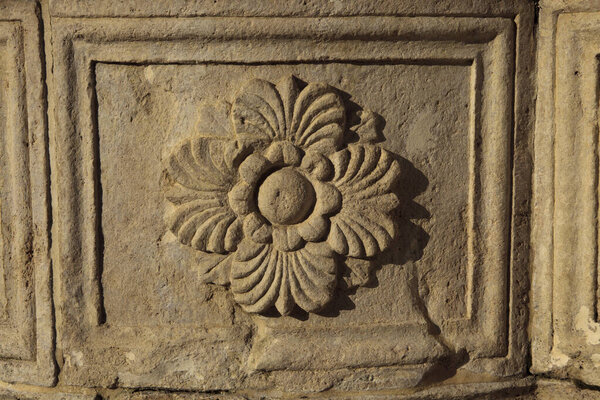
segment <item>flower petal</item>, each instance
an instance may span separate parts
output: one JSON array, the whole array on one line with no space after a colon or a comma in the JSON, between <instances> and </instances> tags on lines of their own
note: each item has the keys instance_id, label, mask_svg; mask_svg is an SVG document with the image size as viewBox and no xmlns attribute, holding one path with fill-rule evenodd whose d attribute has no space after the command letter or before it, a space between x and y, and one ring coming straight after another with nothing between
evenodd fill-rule
<instances>
[{"instance_id":1,"label":"flower petal","mask_svg":"<svg viewBox=\"0 0 600 400\"><path fill-rule=\"evenodd\" d=\"M285 117L282 100L279 93L273 84L264 80L258 79L253 79L246 84L238 94L232 106L231 115L234 128L237 136L243 139L249 138L268 139L284 139L285 125Z\"/></svg>"},{"instance_id":2,"label":"flower petal","mask_svg":"<svg viewBox=\"0 0 600 400\"><path fill-rule=\"evenodd\" d=\"M282 277L281 286L279 289L279 295L275 303L275 306L282 316L286 316L291 314L296 304L290 290L290 260L291 256L288 252L284 257L281 257L281 261L284 274Z\"/></svg>"},{"instance_id":3,"label":"flower petal","mask_svg":"<svg viewBox=\"0 0 600 400\"><path fill-rule=\"evenodd\" d=\"M288 141L278 141L273 143L265 150L264 155L272 164L283 166L299 166L302 159L302 151Z\"/></svg>"},{"instance_id":4,"label":"flower petal","mask_svg":"<svg viewBox=\"0 0 600 400\"><path fill-rule=\"evenodd\" d=\"M252 211L254 202L252 197L254 192L252 187L244 181L240 181L229 191L228 198L229 204L232 210L239 216L244 216L248 214Z\"/></svg>"},{"instance_id":5,"label":"flower petal","mask_svg":"<svg viewBox=\"0 0 600 400\"><path fill-rule=\"evenodd\" d=\"M386 229L393 228L392 220L385 221L381 215L376 221L362 216L356 217L345 213L333 217L331 221L332 227L328 238L328 242L333 249L340 254L361 258L373 256L387 248L391 242L395 231ZM390 225L384 227L380 224Z\"/></svg>"},{"instance_id":6,"label":"flower petal","mask_svg":"<svg viewBox=\"0 0 600 400\"><path fill-rule=\"evenodd\" d=\"M246 182L252 185L256 183L262 176L271 166L270 161L258 154L251 154L241 163L239 169L239 173L242 179Z\"/></svg>"},{"instance_id":7,"label":"flower petal","mask_svg":"<svg viewBox=\"0 0 600 400\"><path fill-rule=\"evenodd\" d=\"M301 147L310 148L325 152L335 149L341 144L346 122L346 112L343 101L334 88L324 83L310 83L299 93L294 105L292 121L289 130L290 136L294 138L295 143Z\"/></svg>"},{"instance_id":8,"label":"flower petal","mask_svg":"<svg viewBox=\"0 0 600 400\"><path fill-rule=\"evenodd\" d=\"M340 254L358 258L371 257L388 248L396 234L396 227L391 212L398 204L398 198L392 191L400 172L399 166L390 153L376 146L351 145L346 149L332 155L332 161L336 169L333 182L339 190L343 198L343 204L339 213L331 218L331 228L327 241L334 250Z\"/></svg>"},{"instance_id":9,"label":"flower petal","mask_svg":"<svg viewBox=\"0 0 600 400\"><path fill-rule=\"evenodd\" d=\"M286 124L286 133L285 140L293 141L293 137L290 134L289 129L291 125L293 116L294 105L300 91L296 78L292 74L284 77L277 83L276 87L283 102Z\"/></svg>"},{"instance_id":10,"label":"flower petal","mask_svg":"<svg viewBox=\"0 0 600 400\"><path fill-rule=\"evenodd\" d=\"M307 243L306 247L294 253L290 253L289 273L290 277L289 281L291 294L299 307L308 312L313 312L321 310L324 306L330 302L334 295L337 279L336 271L337 267L333 252L325 243Z\"/></svg>"},{"instance_id":11,"label":"flower petal","mask_svg":"<svg viewBox=\"0 0 600 400\"><path fill-rule=\"evenodd\" d=\"M227 231L225 235L224 243L224 247L227 252L235 251L239 242L240 242L243 236L243 224L241 219L237 218L231 225Z\"/></svg>"},{"instance_id":12,"label":"flower petal","mask_svg":"<svg viewBox=\"0 0 600 400\"><path fill-rule=\"evenodd\" d=\"M302 238L299 234L296 225L288 225L286 226L277 226L273 227L273 244L276 249L282 251L290 251L297 250L301 247L304 242Z\"/></svg>"},{"instance_id":13,"label":"flower petal","mask_svg":"<svg viewBox=\"0 0 600 400\"><path fill-rule=\"evenodd\" d=\"M246 311L259 313L264 312L275 306L282 315L288 315L294 309L294 304L298 304L301 308L309 312L321 310L333 297L336 285L337 267L333 252L325 243L308 245L303 249L292 252L281 252L268 245L262 245L254 243L248 240L243 240L236 254L231 266L231 289L235 299Z\"/></svg>"},{"instance_id":14,"label":"flower petal","mask_svg":"<svg viewBox=\"0 0 600 400\"><path fill-rule=\"evenodd\" d=\"M251 286L247 286L239 287L241 282L240 279L250 276L266 259L267 261L270 253L270 248L268 245L257 243L251 240L245 239L240 244L235 254L231 272L231 280L237 280L236 286L241 290L247 291Z\"/></svg>"},{"instance_id":15,"label":"flower petal","mask_svg":"<svg viewBox=\"0 0 600 400\"><path fill-rule=\"evenodd\" d=\"M338 211L342 205L342 195L334 185L324 182L316 181L312 183L316 194L316 203L314 212L319 213L321 215L328 215Z\"/></svg>"},{"instance_id":16,"label":"flower petal","mask_svg":"<svg viewBox=\"0 0 600 400\"><path fill-rule=\"evenodd\" d=\"M328 232L329 228L329 220L323 216L318 213L313 213L308 219L297 225L296 225L298 233L303 239L309 242L313 242L321 240L325 238Z\"/></svg>"},{"instance_id":17,"label":"flower petal","mask_svg":"<svg viewBox=\"0 0 600 400\"><path fill-rule=\"evenodd\" d=\"M231 288L235 299L242 307L245 311L254 313L266 311L276 302L284 270L279 261L279 253L272 250L269 245L267 252L258 262L254 260L245 261L254 267L249 274L243 277L238 277L238 271L239 265L242 261L236 259L232 264L232 273Z\"/></svg>"},{"instance_id":18,"label":"flower petal","mask_svg":"<svg viewBox=\"0 0 600 400\"><path fill-rule=\"evenodd\" d=\"M239 139L262 140L270 140L285 139L291 141L300 147L313 148L319 151L329 153L339 147L344 133L346 121L346 112L342 98L334 88L324 83L310 83L303 90L299 91L297 82L292 75L281 80L276 86L269 82L258 79L251 80L238 94L232 106L231 116L236 135Z\"/></svg>"},{"instance_id":19,"label":"flower petal","mask_svg":"<svg viewBox=\"0 0 600 400\"><path fill-rule=\"evenodd\" d=\"M244 218L243 227L244 237L250 238L256 242L261 243L270 243L272 240L272 229L271 225L266 222L258 213L252 212Z\"/></svg>"},{"instance_id":20,"label":"flower petal","mask_svg":"<svg viewBox=\"0 0 600 400\"><path fill-rule=\"evenodd\" d=\"M176 147L168 159L167 174L171 184L178 184L187 188L202 192L226 191L233 181L235 172L227 167L227 162L223 159L226 153L225 149L230 145L235 145L235 142L216 138L206 137L196 137L196 138L185 140Z\"/></svg>"},{"instance_id":21,"label":"flower petal","mask_svg":"<svg viewBox=\"0 0 600 400\"><path fill-rule=\"evenodd\" d=\"M343 194L347 192L357 199L365 199L377 196L382 193L386 193L391 191L400 174L400 168L398 162L394 159L392 154L378 146L362 145L351 145L346 149L335 153L331 157L335 172L333 181Z\"/></svg>"},{"instance_id":22,"label":"flower petal","mask_svg":"<svg viewBox=\"0 0 600 400\"><path fill-rule=\"evenodd\" d=\"M235 215L228 205L226 199L226 194L234 179L231 164L225 158L233 153L222 151L236 143L215 138L199 137L184 141L174 150L169 159L164 181L166 197L175 206L166 216L168 227L177 236L181 243L202 251L222 253L235 249L239 241L239 224Z\"/></svg>"},{"instance_id":23,"label":"flower petal","mask_svg":"<svg viewBox=\"0 0 600 400\"><path fill-rule=\"evenodd\" d=\"M340 213L331 218L331 226L330 233L327 240L331 247L340 254L361 258L366 257L371 257L382 251L386 250L390 245L397 232L394 221L388 214L380 213L374 208L354 208L349 207L343 208Z\"/></svg>"},{"instance_id":24,"label":"flower petal","mask_svg":"<svg viewBox=\"0 0 600 400\"><path fill-rule=\"evenodd\" d=\"M200 236L199 231L200 233L203 226L199 227L192 242L192 246L195 248L206 248L207 252L224 253L231 250L227 248L226 241L226 237L229 231L234 235L237 233L230 229L234 226L233 224L238 220L236 215L227 215L229 216L216 218L212 221L208 221L203 224L213 230L208 233L202 235L202 239L198 241L203 245L197 245L194 240L196 236ZM239 241L239 232L237 235Z\"/></svg>"},{"instance_id":25,"label":"flower petal","mask_svg":"<svg viewBox=\"0 0 600 400\"><path fill-rule=\"evenodd\" d=\"M322 181L323 180L327 180L331 178L333 173L333 166L329 160L320 154L312 151L308 151L305 155L302 161L301 167L317 179Z\"/></svg>"},{"instance_id":26,"label":"flower petal","mask_svg":"<svg viewBox=\"0 0 600 400\"><path fill-rule=\"evenodd\" d=\"M228 207L224 206L211 207L200 201L195 201L175 208L172 212L168 213L166 218L169 228L178 238L180 242L197 250L221 253L225 253L235 248L240 237L239 232L239 227L236 223L237 217Z\"/></svg>"}]
</instances>

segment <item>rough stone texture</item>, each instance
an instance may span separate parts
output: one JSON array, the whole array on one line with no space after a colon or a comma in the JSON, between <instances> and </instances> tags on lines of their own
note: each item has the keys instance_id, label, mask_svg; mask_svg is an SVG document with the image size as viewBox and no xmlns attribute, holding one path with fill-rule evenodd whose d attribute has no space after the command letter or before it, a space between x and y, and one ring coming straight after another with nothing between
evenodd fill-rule
<instances>
[{"instance_id":1,"label":"rough stone texture","mask_svg":"<svg viewBox=\"0 0 600 400\"><path fill-rule=\"evenodd\" d=\"M99 400L100 398L94 390L88 389L79 389L74 391L68 389L64 391L54 388L44 388L22 385L8 385L0 382L0 399L5 400Z\"/></svg>"},{"instance_id":2,"label":"rough stone texture","mask_svg":"<svg viewBox=\"0 0 600 400\"><path fill-rule=\"evenodd\" d=\"M414 386L458 369L498 377L523 374L526 349L524 298L527 278L525 247L513 245L527 241L526 210L528 165L523 161L529 125L526 97L519 94L529 86L532 9L522 6L510 17L380 17L277 19L210 18L204 19L112 19L109 31L105 19L57 18L52 22L56 129L53 133L56 171L57 320L60 378L65 384L207 390L264 390L283 383L289 391L311 392L333 387L350 391ZM279 194L293 191L302 192L303 201L279 205ZM361 380L361 375L375 377L375 383Z\"/></svg>"},{"instance_id":3,"label":"rough stone texture","mask_svg":"<svg viewBox=\"0 0 600 400\"><path fill-rule=\"evenodd\" d=\"M572 383L568 382L547 381L543 381L539 382L536 391L536 399L543 400L565 399L576 400L595 400L600 399L600 391L578 387Z\"/></svg>"},{"instance_id":4,"label":"rough stone texture","mask_svg":"<svg viewBox=\"0 0 600 400\"><path fill-rule=\"evenodd\" d=\"M541 6L539 36L538 77L537 132L535 144L534 229L532 238L534 259L532 346L533 356L533 372L566 378L575 378L592 385L600 385L600 325L598 321L598 140L598 58L600 43L597 39L600 28L597 3L593 1L564 2L560 1L542 1Z\"/></svg>"},{"instance_id":5,"label":"rough stone texture","mask_svg":"<svg viewBox=\"0 0 600 400\"><path fill-rule=\"evenodd\" d=\"M2 0L0 6L0 256L0 380L7 382L22 382L48 386L55 382L54 339L50 280L51 268L49 252L49 207L46 111L46 103L43 82L43 59L40 46L40 6L32 1L12 1Z\"/></svg>"},{"instance_id":6,"label":"rough stone texture","mask_svg":"<svg viewBox=\"0 0 600 400\"><path fill-rule=\"evenodd\" d=\"M0 0L0 399L188 400L205 399L514 399L593 399L599 397L600 327L598 323L598 70L600 7L595 1L523 0L289 0L171 0Z\"/></svg>"},{"instance_id":7,"label":"rough stone texture","mask_svg":"<svg viewBox=\"0 0 600 400\"><path fill-rule=\"evenodd\" d=\"M357 399L374 400L391 400L395 399L406 400L502 400L534 400L535 390L532 379L526 379L501 383L448 385L441 388L433 388L416 391L398 391L340 392L329 392L325 394L316 394L301 398L331 399L336 400L353 400ZM261 393L248 392L238 395L223 394L213 395L183 393L147 392L108 394L103 396L104 399L113 400L151 400L158 399L181 400L211 400L222 399L226 400L251 399L287 399L291 397L279 391L270 391Z\"/></svg>"}]
</instances>

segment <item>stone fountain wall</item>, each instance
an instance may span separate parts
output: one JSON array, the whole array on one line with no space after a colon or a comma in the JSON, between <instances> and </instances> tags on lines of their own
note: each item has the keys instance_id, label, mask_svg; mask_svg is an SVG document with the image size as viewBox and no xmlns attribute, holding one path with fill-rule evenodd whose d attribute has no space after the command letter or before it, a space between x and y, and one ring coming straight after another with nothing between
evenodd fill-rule
<instances>
[{"instance_id":1,"label":"stone fountain wall","mask_svg":"<svg viewBox=\"0 0 600 400\"><path fill-rule=\"evenodd\" d=\"M600 3L592 0L38 0L0 0L0 398L53 400L230 399L600 399L599 211Z\"/></svg>"}]
</instances>

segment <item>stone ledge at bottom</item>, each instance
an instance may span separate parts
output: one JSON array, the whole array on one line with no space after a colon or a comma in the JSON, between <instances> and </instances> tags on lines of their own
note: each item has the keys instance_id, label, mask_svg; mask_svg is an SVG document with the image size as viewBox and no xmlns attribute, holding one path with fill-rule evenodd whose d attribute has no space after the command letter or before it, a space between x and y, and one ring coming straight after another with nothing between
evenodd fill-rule
<instances>
[{"instance_id":1,"label":"stone ledge at bottom","mask_svg":"<svg viewBox=\"0 0 600 400\"><path fill-rule=\"evenodd\" d=\"M411 393L404 391L382 391L349 393L337 392L328 392L308 394L294 393L283 393L279 391L232 393L207 393L173 392L154 390L106 389L96 391L88 388L62 387L48 388L0 383L0 400L257 400L296 399L300 398L322 400L328 399L335 400L497 400L600 400L600 391L592 388L580 387L572 382L566 381L540 379L536 380L532 377L501 382L470 383L432 387Z\"/></svg>"}]
</instances>

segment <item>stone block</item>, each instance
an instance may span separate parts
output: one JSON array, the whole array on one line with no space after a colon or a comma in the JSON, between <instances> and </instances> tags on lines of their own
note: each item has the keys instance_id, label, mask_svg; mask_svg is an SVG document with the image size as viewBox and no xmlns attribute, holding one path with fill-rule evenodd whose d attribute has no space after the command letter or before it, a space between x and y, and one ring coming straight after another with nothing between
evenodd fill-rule
<instances>
[{"instance_id":1,"label":"stone block","mask_svg":"<svg viewBox=\"0 0 600 400\"><path fill-rule=\"evenodd\" d=\"M572 2L542 1L541 6L538 57L539 64L537 114L535 149L533 255L533 321L532 328L533 372L575 378L594 385L600 384L600 325L598 321L598 103L598 57L600 53L598 4L593 1Z\"/></svg>"},{"instance_id":2,"label":"stone block","mask_svg":"<svg viewBox=\"0 0 600 400\"><path fill-rule=\"evenodd\" d=\"M49 386L55 379L53 352L53 320L51 296L51 270L49 242L49 176L46 134L46 106L43 77L44 70L40 36L40 10L34 1L21 1L1 0L0 5L0 261L0 380L7 382L22 382Z\"/></svg>"},{"instance_id":3,"label":"stone block","mask_svg":"<svg viewBox=\"0 0 600 400\"><path fill-rule=\"evenodd\" d=\"M121 2L71 2L51 0L55 129L51 130L55 191L57 350L61 382L67 385L217 391L282 389L301 394L335 388L349 392L413 387L459 374L502 377L524 374L526 355L529 163L533 6L525 1L480 2L472 6L445 2L382 2L375 17L368 2L336 6L329 2L314 2L306 9L292 2L288 9L262 0L247 6L163 3L123 10Z\"/></svg>"}]
</instances>

